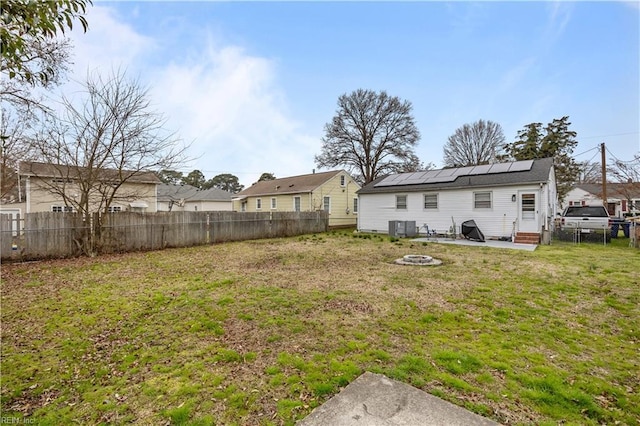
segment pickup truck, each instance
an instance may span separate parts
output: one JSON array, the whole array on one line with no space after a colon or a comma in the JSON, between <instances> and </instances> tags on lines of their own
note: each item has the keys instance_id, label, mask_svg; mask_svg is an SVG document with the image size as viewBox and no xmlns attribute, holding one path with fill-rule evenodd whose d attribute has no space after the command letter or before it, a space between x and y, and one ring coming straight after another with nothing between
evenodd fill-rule
<instances>
[{"instance_id":1,"label":"pickup truck","mask_svg":"<svg viewBox=\"0 0 640 426\"><path fill-rule=\"evenodd\" d=\"M611 227L612 222L607 210L604 206L569 206L563 211L561 218L561 229L574 229L578 228L582 230L593 230L600 229L605 230Z\"/></svg>"}]
</instances>

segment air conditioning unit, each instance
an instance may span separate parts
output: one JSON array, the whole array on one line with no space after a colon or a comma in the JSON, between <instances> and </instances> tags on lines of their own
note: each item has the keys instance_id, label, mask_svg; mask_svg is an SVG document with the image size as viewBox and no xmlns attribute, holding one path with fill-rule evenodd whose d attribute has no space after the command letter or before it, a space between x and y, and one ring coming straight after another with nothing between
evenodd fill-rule
<instances>
[{"instance_id":1,"label":"air conditioning unit","mask_svg":"<svg viewBox=\"0 0 640 426\"><path fill-rule=\"evenodd\" d=\"M415 237L417 234L416 221L389 221L389 236L398 237Z\"/></svg>"}]
</instances>

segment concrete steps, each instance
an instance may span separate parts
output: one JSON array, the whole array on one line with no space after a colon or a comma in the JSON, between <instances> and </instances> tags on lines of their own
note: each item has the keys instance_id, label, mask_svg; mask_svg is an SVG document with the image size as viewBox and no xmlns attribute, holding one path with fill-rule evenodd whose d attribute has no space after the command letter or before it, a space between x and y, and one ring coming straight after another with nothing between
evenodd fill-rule
<instances>
[{"instance_id":1,"label":"concrete steps","mask_svg":"<svg viewBox=\"0 0 640 426\"><path fill-rule=\"evenodd\" d=\"M530 232L517 232L515 238L515 243L524 244L539 244L540 242L540 233Z\"/></svg>"}]
</instances>

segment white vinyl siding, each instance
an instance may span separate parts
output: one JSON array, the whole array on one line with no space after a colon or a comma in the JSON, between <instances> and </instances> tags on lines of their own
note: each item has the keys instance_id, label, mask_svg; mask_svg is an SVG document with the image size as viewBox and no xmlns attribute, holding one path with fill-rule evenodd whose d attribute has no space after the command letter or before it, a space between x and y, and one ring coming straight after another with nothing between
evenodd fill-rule
<instances>
[{"instance_id":1,"label":"white vinyl siding","mask_svg":"<svg viewBox=\"0 0 640 426\"><path fill-rule=\"evenodd\" d=\"M471 189L454 189L443 191L438 191L438 210L430 210L424 209L424 192L401 194L407 196L407 210L396 210L396 193L359 194L358 216L358 229L362 231L387 233L389 228L389 221L395 220L410 221L416 221L416 226L420 227L426 224L430 229L447 230L455 223L459 233L462 222L473 218L486 237L506 237L510 236L519 213L520 203L512 202L512 195L521 191L528 192L535 192L540 191L539 183L533 185L509 186L491 189L491 208L474 209L474 193L487 191L475 191ZM553 210L541 203L540 221L551 214ZM544 187L541 199L553 198L553 194L547 196L547 187Z\"/></svg>"}]
</instances>

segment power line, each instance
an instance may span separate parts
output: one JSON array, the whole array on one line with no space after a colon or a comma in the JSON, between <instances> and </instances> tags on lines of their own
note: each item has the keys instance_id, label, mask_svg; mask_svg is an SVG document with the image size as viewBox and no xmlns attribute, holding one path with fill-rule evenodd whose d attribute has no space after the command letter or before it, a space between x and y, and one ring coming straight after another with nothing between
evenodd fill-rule
<instances>
[{"instance_id":1,"label":"power line","mask_svg":"<svg viewBox=\"0 0 640 426\"><path fill-rule=\"evenodd\" d=\"M616 161L621 162L623 161L619 159L609 150L609 149L605 144L606 150Z\"/></svg>"},{"instance_id":2,"label":"power line","mask_svg":"<svg viewBox=\"0 0 640 426\"><path fill-rule=\"evenodd\" d=\"M585 154L590 152L591 151L595 150L599 150L599 146L596 146L592 148L579 154L574 155L574 157L577 157Z\"/></svg>"}]
</instances>

